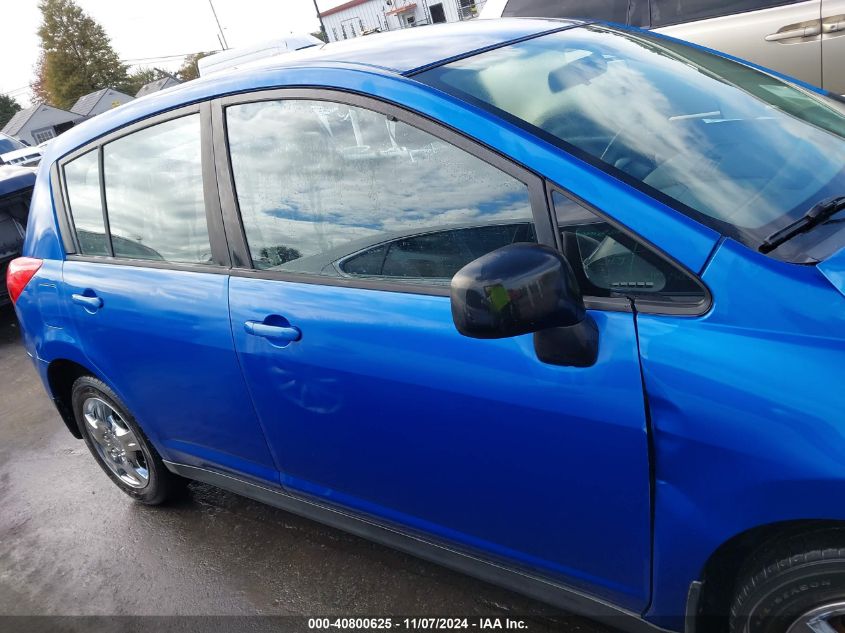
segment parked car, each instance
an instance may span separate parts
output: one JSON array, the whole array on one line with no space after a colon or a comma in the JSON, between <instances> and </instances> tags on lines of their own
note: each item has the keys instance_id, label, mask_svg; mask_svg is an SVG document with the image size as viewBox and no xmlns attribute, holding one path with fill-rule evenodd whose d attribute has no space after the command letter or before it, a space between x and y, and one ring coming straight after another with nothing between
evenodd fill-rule
<instances>
[{"instance_id":1,"label":"parked car","mask_svg":"<svg viewBox=\"0 0 845 633\"><path fill-rule=\"evenodd\" d=\"M9 262L20 256L23 244L31 194L36 179L34 170L20 167L0 166L0 278L3 282L0 286L0 306L8 304L10 300L5 284L6 270Z\"/></svg>"},{"instance_id":2,"label":"parked car","mask_svg":"<svg viewBox=\"0 0 845 633\"><path fill-rule=\"evenodd\" d=\"M40 167L23 254L9 267L8 282L27 348L70 433L84 440L101 468L128 496L147 504L163 503L186 478L203 481L356 533L618 626L639 629L725 628L744 633L840 630L845 609L845 391L841 387L845 350L845 108L824 93L660 35L608 24L529 19L465 22L387 33L280 57L262 67L204 79L123 106L73 128L51 143Z\"/></svg>"},{"instance_id":3,"label":"parked car","mask_svg":"<svg viewBox=\"0 0 845 633\"><path fill-rule=\"evenodd\" d=\"M6 164L10 165L31 166L37 165L40 160L42 152L41 145L37 148L33 148L10 136L0 133L0 165Z\"/></svg>"},{"instance_id":4,"label":"parked car","mask_svg":"<svg viewBox=\"0 0 845 633\"><path fill-rule=\"evenodd\" d=\"M245 65L256 60L272 57L315 46L322 45L322 41L311 35L300 35L281 38L263 42L246 47L226 50L198 59L197 65L199 74L203 76L234 69Z\"/></svg>"},{"instance_id":5,"label":"parked car","mask_svg":"<svg viewBox=\"0 0 845 633\"><path fill-rule=\"evenodd\" d=\"M604 20L650 29L749 60L839 95L845 94L845 9L845 0L744 0L737 3L715 0L552 0L488 0L481 13L481 18L496 18L504 16L564 18L570 17Z\"/></svg>"}]
</instances>

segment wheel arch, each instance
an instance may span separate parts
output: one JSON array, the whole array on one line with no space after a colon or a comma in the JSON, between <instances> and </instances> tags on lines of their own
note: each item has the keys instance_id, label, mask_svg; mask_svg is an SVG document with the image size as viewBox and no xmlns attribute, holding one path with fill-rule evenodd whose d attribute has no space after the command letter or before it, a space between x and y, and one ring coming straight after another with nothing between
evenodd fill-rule
<instances>
[{"instance_id":1,"label":"wheel arch","mask_svg":"<svg viewBox=\"0 0 845 633\"><path fill-rule=\"evenodd\" d=\"M755 526L733 536L716 548L707 559L700 572L696 581L701 583L700 592L694 613L687 613L687 631L693 630L697 633L721 633L726 630L727 617L736 584L744 567L762 557L779 543L797 534L821 529L840 528L845 529L845 521L821 519L800 519L783 521Z\"/></svg>"},{"instance_id":2,"label":"wheel arch","mask_svg":"<svg viewBox=\"0 0 845 633\"><path fill-rule=\"evenodd\" d=\"M87 375L103 380L100 376L89 368L77 362L64 358L59 358L50 362L47 368L47 379L52 398L61 417L71 434L78 439L83 439L74 417L71 403L73 383L80 377Z\"/></svg>"}]
</instances>

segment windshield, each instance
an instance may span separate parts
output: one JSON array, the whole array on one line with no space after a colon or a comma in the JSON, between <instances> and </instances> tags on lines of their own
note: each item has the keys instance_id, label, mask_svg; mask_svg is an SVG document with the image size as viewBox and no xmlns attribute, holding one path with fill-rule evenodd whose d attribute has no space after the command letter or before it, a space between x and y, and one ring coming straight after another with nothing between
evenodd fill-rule
<instances>
[{"instance_id":1,"label":"windshield","mask_svg":"<svg viewBox=\"0 0 845 633\"><path fill-rule=\"evenodd\" d=\"M803 89L739 63L664 38L595 24L542 36L446 64L417 75L417 79L494 112L559 145L706 224L757 249L769 234L793 221L819 200L845 192L845 104ZM808 261L820 255L810 251L840 228L830 224L786 243L771 254L792 261Z\"/></svg>"},{"instance_id":2,"label":"windshield","mask_svg":"<svg viewBox=\"0 0 845 633\"><path fill-rule=\"evenodd\" d=\"M2 154L13 151L25 148L26 146L18 141L10 137L4 136L0 136L0 154Z\"/></svg>"}]
</instances>

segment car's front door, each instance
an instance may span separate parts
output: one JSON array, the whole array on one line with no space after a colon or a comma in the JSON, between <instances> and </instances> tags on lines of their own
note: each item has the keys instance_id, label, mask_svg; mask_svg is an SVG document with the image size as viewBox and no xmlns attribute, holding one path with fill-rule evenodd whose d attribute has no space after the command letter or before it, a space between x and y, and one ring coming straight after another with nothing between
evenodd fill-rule
<instances>
[{"instance_id":1,"label":"car's front door","mask_svg":"<svg viewBox=\"0 0 845 633\"><path fill-rule=\"evenodd\" d=\"M462 265L500 246L519 241L554 241L541 181L529 173L407 113L362 99L315 91L223 101L233 177L245 238L243 258L253 262L255 271L232 271L230 306L235 345L257 409L282 470L282 482L287 488L464 546L559 579L638 610L647 604L650 548L648 442L634 322L630 311L593 311L601 335L598 361L586 369L540 363L530 335L504 340L475 340L461 336L453 325L448 294L449 279Z\"/></svg>"}]
</instances>

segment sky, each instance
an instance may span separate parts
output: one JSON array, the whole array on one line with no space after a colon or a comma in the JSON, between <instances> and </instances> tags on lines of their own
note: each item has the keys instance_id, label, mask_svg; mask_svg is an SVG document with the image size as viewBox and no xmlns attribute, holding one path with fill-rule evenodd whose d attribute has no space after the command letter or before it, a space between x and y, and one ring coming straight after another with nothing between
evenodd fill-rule
<instances>
[{"instance_id":1,"label":"sky","mask_svg":"<svg viewBox=\"0 0 845 633\"><path fill-rule=\"evenodd\" d=\"M104 27L121 59L132 66L152 66L172 71L179 67L185 54L219 49L216 24L208 0L76 0L78 5ZM313 32L319 28L312 0L212 0L229 46L234 48L293 34ZM3 35L0 39L0 92L15 97L23 107L30 105L31 93L29 89L39 51L39 42L36 31L40 23L38 0L0 0L3 13ZM342 0L317 0L321 11L342 4Z\"/></svg>"}]
</instances>

